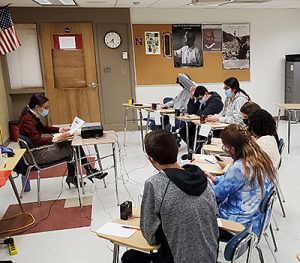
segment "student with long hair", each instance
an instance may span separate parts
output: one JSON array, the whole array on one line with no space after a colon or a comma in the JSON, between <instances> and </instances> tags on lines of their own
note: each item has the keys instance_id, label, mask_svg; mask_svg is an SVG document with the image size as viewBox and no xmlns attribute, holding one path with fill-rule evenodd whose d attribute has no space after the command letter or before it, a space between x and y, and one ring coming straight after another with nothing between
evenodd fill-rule
<instances>
[{"instance_id":1,"label":"student with long hair","mask_svg":"<svg viewBox=\"0 0 300 263\"><path fill-rule=\"evenodd\" d=\"M211 115L206 118L206 121L211 122L234 123L239 124L243 124L243 121L240 112L241 107L248 101L250 101L250 98L248 94L242 89L240 87L239 81L235 78L234 77L230 77L224 81L224 89L226 98L225 101L223 109L218 115Z\"/></svg>"},{"instance_id":2,"label":"student with long hair","mask_svg":"<svg viewBox=\"0 0 300 263\"><path fill-rule=\"evenodd\" d=\"M276 123L274 119L270 113L263 109L260 109L249 114L248 123L248 129L256 141L257 144L268 154L272 161L275 168L279 167L280 159L280 154L278 149L279 139L276 127Z\"/></svg>"},{"instance_id":3,"label":"student with long hair","mask_svg":"<svg viewBox=\"0 0 300 263\"><path fill-rule=\"evenodd\" d=\"M261 109L261 108L257 103L250 101L247 102L242 106L240 111L241 113L242 118L245 125L248 126L248 120L249 116L251 113Z\"/></svg>"},{"instance_id":4,"label":"student with long hair","mask_svg":"<svg viewBox=\"0 0 300 263\"><path fill-rule=\"evenodd\" d=\"M28 104L23 111L20 119L19 134L28 137L32 142L34 148L41 147L41 148L33 152L34 156L38 164L50 163L62 160L67 160L71 161L73 158L73 149L70 141L68 141L70 135L69 132L69 128L61 128L45 125L41 122L40 117L46 117L49 112L49 99L43 95L32 95ZM93 182L92 178L103 179L108 174L99 171L91 166L88 162L85 156L84 150L80 146L80 153L83 158L82 161L88 175L95 174L93 178L90 177L89 179ZM75 167L74 163L68 163L68 174L66 181L69 187L71 183L77 187L77 181L75 178ZM57 133L60 132L61 134L58 139L59 143L52 143L53 136L49 135L44 136L44 134L50 134ZM47 147L40 146L51 145Z\"/></svg>"},{"instance_id":5,"label":"student with long hair","mask_svg":"<svg viewBox=\"0 0 300 263\"><path fill-rule=\"evenodd\" d=\"M233 163L228 169L223 176L213 177L208 173L205 174L213 180L213 187L218 205L220 217L226 219L238 222L246 226L252 224L254 233L258 234L262 226L262 221L263 215L260 211L259 207L262 199L270 190L275 185L276 179L276 171L269 156L258 145L246 129L239 125L231 124L222 131L221 136L224 149L233 159Z\"/></svg>"}]
</instances>

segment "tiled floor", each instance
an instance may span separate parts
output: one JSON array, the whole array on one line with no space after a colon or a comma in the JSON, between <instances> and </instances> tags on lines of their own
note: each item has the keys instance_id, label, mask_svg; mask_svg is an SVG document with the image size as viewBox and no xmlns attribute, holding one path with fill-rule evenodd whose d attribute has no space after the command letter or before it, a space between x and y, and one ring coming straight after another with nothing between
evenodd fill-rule
<instances>
[{"instance_id":1,"label":"tiled floor","mask_svg":"<svg viewBox=\"0 0 300 263\"><path fill-rule=\"evenodd\" d=\"M15 263L83 263L92 263L96 262L103 263L112 262L112 245L96 236L95 231L106 222L119 216L119 209L116 204L116 200L114 188L114 175L112 169L107 178L108 185L105 190L101 181L94 184L87 182L85 196L93 196L92 222L91 227L85 227L72 229L29 234L15 237L18 255L10 257L5 247L0 247L0 260L11 259ZM296 255L300 250L300 226L299 221L300 217L299 198L300 187L298 162L300 163L300 124L292 125L292 139L291 154L284 153L282 166L280 170L280 180L286 199L285 207L287 214L286 218L281 217L279 206L275 204L275 215L281 230L275 232L279 250L276 254L280 263L288 263L297 262ZM135 207L139 205L144 181L155 172L154 168L148 163L142 150L139 133L130 131L127 136L127 147L121 146L120 157L118 161L120 174L118 182L121 201L133 199ZM41 196L43 201L55 199L63 189L60 199L71 198L76 198L77 192L75 188L69 190L65 183L62 184L62 177L42 179L41 186ZM0 190L0 218L11 204L16 203L15 197L9 183ZM36 183L31 183L32 190L24 195L23 202L36 202ZM263 242L263 250L265 258L265 262L270 263L274 262L265 244ZM279 127L279 135L285 139L287 134L286 127L286 122L282 121ZM100 146L101 153L111 153L111 146ZM256 251L254 251L251 262L259 262ZM119 133L120 144L123 144L123 134ZM104 163L108 166L112 161L107 159ZM20 190L20 180L16 179L17 186ZM182 154L187 149L183 146L180 150Z\"/></svg>"}]
</instances>

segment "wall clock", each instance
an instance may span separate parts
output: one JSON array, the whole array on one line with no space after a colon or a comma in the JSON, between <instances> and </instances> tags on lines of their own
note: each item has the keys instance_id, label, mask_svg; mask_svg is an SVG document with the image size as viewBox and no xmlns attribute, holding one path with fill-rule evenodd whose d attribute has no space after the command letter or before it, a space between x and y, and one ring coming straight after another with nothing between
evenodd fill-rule
<instances>
[{"instance_id":1,"label":"wall clock","mask_svg":"<svg viewBox=\"0 0 300 263\"><path fill-rule=\"evenodd\" d=\"M113 31L109 32L105 35L104 40L104 41L107 46L108 47L113 49L118 48L121 44L121 38L119 34L115 32L111 32Z\"/></svg>"}]
</instances>

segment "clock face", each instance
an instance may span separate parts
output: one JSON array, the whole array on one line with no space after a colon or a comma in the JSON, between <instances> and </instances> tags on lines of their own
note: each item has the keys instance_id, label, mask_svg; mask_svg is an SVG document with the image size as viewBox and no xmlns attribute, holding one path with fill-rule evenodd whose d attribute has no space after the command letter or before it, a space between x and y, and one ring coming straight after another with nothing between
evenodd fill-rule
<instances>
[{"instance_id":1,"label":"clock face","mask_svg":"<svg viewBox=\"0 0 300 263\"><path fill-rule=\"evenodd\" d=\"M110 48L114 49L119 47L121 43L121 38L119 34L115 32L108 32L105 36L104 41L106 45Z\"/></svg>"}]
</instances>

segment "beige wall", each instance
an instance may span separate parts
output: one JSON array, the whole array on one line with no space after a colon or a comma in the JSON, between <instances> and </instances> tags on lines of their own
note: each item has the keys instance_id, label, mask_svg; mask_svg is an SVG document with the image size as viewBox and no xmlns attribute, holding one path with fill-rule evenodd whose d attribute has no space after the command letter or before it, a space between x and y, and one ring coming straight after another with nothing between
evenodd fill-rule
<instances>
[{"instance_id":1,"label":"beige wall","mask_svg":"<svg viewBox=\"0 0 300 263\"><path fill-rule=\"evenodd\" d=\"M2 67L2 63L0 63L0 127L2 131L2 138L4 142L9 139L8 124L9 117L8 106L7 101L6 92L3 75ZM0 138L0 144L1 142L1 136Z\"/></svg>"}]
</instances>

